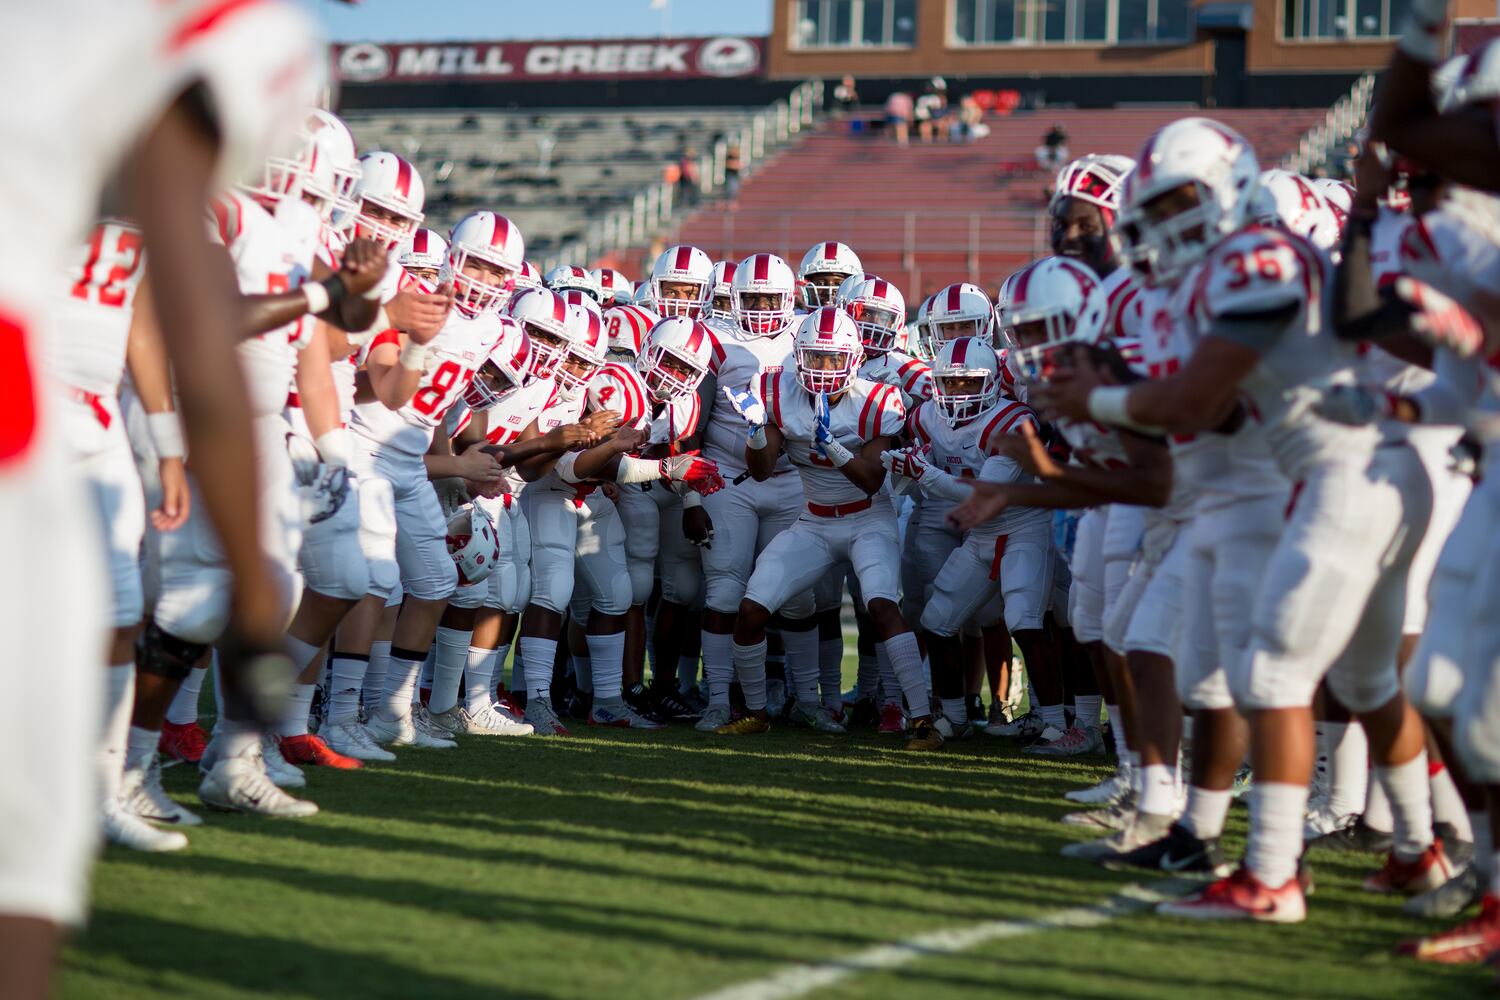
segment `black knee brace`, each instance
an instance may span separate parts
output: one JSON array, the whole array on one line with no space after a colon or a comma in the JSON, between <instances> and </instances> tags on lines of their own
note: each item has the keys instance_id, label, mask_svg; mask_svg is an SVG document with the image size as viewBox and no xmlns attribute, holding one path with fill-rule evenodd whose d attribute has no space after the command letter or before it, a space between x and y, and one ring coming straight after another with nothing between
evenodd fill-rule
<instances>
[{"instance_id":1,"label":"black knee brace","mask_svg":"<svg viewBox=\"0 0 1500 1000\"><path fill-rule=\"evenodd\" d=\"M195 643L175 637L165 632L153 621L148 621L140 632L136 645L136 665L140 671L174 680L186 678L208 648L206 644Z\"/></svg>"}]
</instances>

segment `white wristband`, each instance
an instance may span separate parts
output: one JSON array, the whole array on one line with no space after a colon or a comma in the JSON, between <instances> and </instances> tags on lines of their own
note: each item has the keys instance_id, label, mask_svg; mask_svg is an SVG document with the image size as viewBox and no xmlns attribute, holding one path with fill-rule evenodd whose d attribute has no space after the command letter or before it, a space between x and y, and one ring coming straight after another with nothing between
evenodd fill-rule
<instances>
[{"instance_id":1,"label":"white wristband","mask_svg":"<svg viewBox=\"0 0 1500 1000\"><path fill-rule=\"evenodd\" d=\"M695 491L686 492L682 497L682 505L685 509L702 507L702 498L700 494Z\"/></svg>"},{"instance_id":2,"label":"white wristband","mask_svg":"<svg viewBox=\"0 0 1500 1000\"><path fill-rule=\"evenodd\" d=\"M822 445L826 457L837 467L842 467L850 462L854 457L853 453L846 447L836 440L830 440Z\"/></svg>"},{"instance_id":3,"label":"white wristband","mask_svg":"<svg viewBox=\"0 0 1500 1000\"><path fill-rule=\"evenodd\" d=\"M158 458L183 458L185 454L185 445L180 422L175 412L169 411L147 414L147 429Z\"/></svg>"},{"instance_id":4,"label":"white wristband","mask_svg":"<svg viewBox=\"0 0 1500 1000\"><path fill-rule=\"evenodd\" d=\"M346 468L349 464L352 447L350 433L346 428L340 427L322 434L315 442L317 449L325 464L331 467Z\"/></svg>"},{"instance_id":5,"label":"white wristband","mask_svg":"<svg viewBox=\"0 0 1500 1000\"><path fill-rule=\"evenodd\" d=\"M621 458L615 478L615 483L628 485L652 482L663 478L661 461L657 460L636 459L627 455Z\"/></svg>"},{"instance_id":6,"label":"white wristband","mask_svg":"<svg viewBox=\"0 0 1500 1000\"><path fill-rule=\"evenodd\" d=\"M399 358L401 367L409 370L418 371L424 370L428 349L427 345L408 339L401 349Z\"/></svg>"},{"instance_id":7,"label":"white wristband","mask_svg":"<svg viewBox=\"0 0 1500 1000\"><path fill-rule=\"evenodd\" d=\"M300 289L308 303L308 313L314 315L320 314L327 310L332 303L328 292L321 283L309 282L301 285Z\"/></svg>"},{"instance_id":8,"label":"white wristband","mask_svg":"<svg viewBox=\"0 0 1500 1000\"><path fill-rule=\"evenodd\" d=\"M361 295L361 298L372 301L382 300L384 298L385 286L385 282L383 281Z\"/></svg>"},{"instance_id":9,"label":"white wristband","mask_svg":"<svg viewBox=\"0 0 1500 1000\"><path fill-rule=\"evenodd\" d=\"M1088 409L1091 417L1101 423L1133 429L1146 434L1161 434L1161 429L1140 424L1132 420L1128 413L1128 401L1131 390L1129 386L1100 386L1091 390L1088 400Z\"/></svg>"},{"instance_id":10,"label":"white wristband","mask_svg":"<svg viewBox=\"0 0 1500 1000\"><path fill-rule=\"evenodd\" d=\"M747 440L749 447L755 450L764 450L768 445L768 440L764 425L754 428L749 434Z\"/></svg>"}]
</instances>

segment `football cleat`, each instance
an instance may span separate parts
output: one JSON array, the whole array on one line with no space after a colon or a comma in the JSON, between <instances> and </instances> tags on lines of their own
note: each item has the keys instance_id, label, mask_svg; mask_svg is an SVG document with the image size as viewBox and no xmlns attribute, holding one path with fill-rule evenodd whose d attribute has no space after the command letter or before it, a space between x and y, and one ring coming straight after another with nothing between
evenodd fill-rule
<instances>
[{"instance_id":1,"label":"football cleat","mask_svg":"<svg viewBox=\"0 0 1500 1000\"><path fill-rule=\"evenodd\" d=\"M673 684L661 685L653 684L648 690L649 701L653 712L657 717L672 721L695 721L702 715L702 709L689 702L685 695L678 693Z\"/></svg>"},{"instance_id":2,"label":"football cleat","mask_svg":"<svg viewBox=\"0 0 1500 1000\"><path fill-rule=\"evenodd\" d=\"M1066 845L1061 850L1062 856L1074 859L1091 861L1102 864L1163 838L1172 826L1172 817L1137 812L1129 824L1112 834L1095 840Z\"/></svg>"},{"instance_id":3,"label":"football cleat","mask_svg":"<svg viewBox=\"0 0 1500 1000\"><path fill-rule=\"evenodd\" d=\"M1156 870L1177 874L1208 874L1221 879L1233 871L1223 855L1219 838L1201 840L1180 823L1172 823L1165 835L1124 853L1108 858L1100 859L1100 863L1112 870L1123 871L1135 869Z\"/></svg>"},{"instance_id":4,"label":"football cleat","mask_svg":"<svg viewBox=\"0 0 1500 1000\"><path fill-rule=\"evenodd\" d=\"M624 690L622 696L624 703L637 715L653 723L664 724L667 720L657 714L654 698L646 687L638 682Z\"/></svg>"},{"instance_id":5,"label":"football cleat","mask_svg":"<svg viewBox=\"0 0 1500 1000\"><path fill-rule=\"evenodd\" d=\"M1311 802L1305 819L1303 838L1305 843L1310 843L1341 830L1357 821L1358 815L1350 813L1335 813L1330 807L1329 800L1325 797L1316 803Z\"/></svg>"},{"instance_id":6,"label":"football cleat","mask_svg":"<svg viewBox=\"0 0 1500 1000\"><path fill-rule=\"evenodd\" d=\"M767 733L771 728L769 718L759 713L749 713L715 730L717 735L753 735Z\"/></svg>"},{"instance_id":7,"label":"football cleat","mask_svg":"<svg viewBox=\"0 0 1500 1000\"><path fill-rule=\"evenodd\" d=\"M299 788L306 786L306 778L302 771L287 761L281 752L278 739L273 735L263 734L260 739L262 758L265 771L272 782L282 788Z\"/></svg>"},{"instance_id":8,"label":"football cleat","mask_svg":"<svg viewBox=\"0 0 1500 1000\"><path fill-rule=\"evenodd\" d=\"M1388 855L1385 865L1376 873L1365 880L1362 887L1367 891L1386 894L1395 893L1414 895L1436 889L1453 877L1454 868L1444 851L1442 841L1437 839L1413 861L1403 861L1397 858L1394 852Z\"/></svg>"},{"instance_id":9,"label":"football cleat","mask_svg":"<svg viewBox=\"0 0 1500 1000\"><path fill-rule=\"evenodd\" d=\"M196 764L200 762L208 743L208 736L196 720L188 724L180 725L164 721L158 743L159 751L185 763Z\"/></svg>"},{"instance_id":10,"label":"football cleat","mask_svg":"<svg viewBox=\"0 0 1500 1000\"><path fill-rule=\"evenodd\" d=\"M442 719L432 713L425 703L413 705L411 718L414 726L420 731L435 739L450 739L460 731L457 717L446 713Z\"/></svg>"},{"instance_id":11,"label":"football cleat","mask_svg":"<svg viewBox=\"0 0 1500 1000\"><path fill-rule=\"evenodd\" d=\"M1439 820L1433 824L1434 837L1442 842L1444 852L1456 873L1470 865L1475 858L1475 846L1472 841L1463 839L1453 824Z\"/></svg>"},{"instance_id":12,"label":"football cleat","mask_svg":"<svg viewBox=\"0 0 1500 1000\"><path fill-rule=\"evenodd\" d=\"M987 728L988 721L985 711L982 698L979 694L972 694L965 697L967 722L970 726L980 729Z\"/></svg>"},{"instance_id":13,"label":"football cleat","mask_svg":"<svg viewBox=\"0 0 1500 1000\"><path fill-rule=\"evenodd\" d=\"M221 758L204 777L199 787L199 796L206 805L224 811L242 812L276 818L302 818L314 815L318 812L317 804L289 796L274 784L264 767L259 744L236 756Z\"/></svg>"},{"instance_id":14,"label":"football cleat","mask_svg":"<svg viewBox=\"0 0 1500 1000\"><path fill-rule=\"evenodd\" d=\"M923 717L914 723L911 734L903 748L912 751L934 751L942 748L945 741L942 733L930 717Z\"/></svg>"},{"instance_id":15,"label":"football cleat","mask_svg":"<svg viewBox=\"0 0 1500 1000\"><path fill-rule=\"evenodd\" d=\"M1211 884L1200 892L1184 899L1164 902L1158 905L1157 914L1203 920L1250 920L1279 923L1294 923L1303 921L1306 916L1306 904L1302 886L1295 875L1279 888L1267 887L1247 868L1242 866L1232 874Z\"/></svg>"},{"instance_id":16,"label":"football cleat","mask_svg":"<svg viewBox=\"0 0 1500 1000\"><path fill-rule=\"evenodd\" d=\"M115 803L105 807L102 819L103 835L108 842L135 850L150 853L164 853L185 849L188 845L188 837L179 831L159 829Z\"/></svg>"},{"instance_id":17,"label":"football cleat","mask_svg":"<svg viewBox=\"0 0 1500 1000\"><path fill-rule=\"evenodd\" d=\"M1414 896L1402 905L1403 912L1434 919L1449 919L1457 916L1482 899L1484 892L1484 885L1475 866L1471 865L1437 888Z\"/></svg>"},{"instance_id":18,"label":"football cleat","mask_svg":"<svg viewBox=\"0 0 1500 1000\"><path fill-rule=\"evenodd\" d=\"M864 727L879 725L881 712L874 698L865 697L852 702L845 702L846 708L847 725Z\"/></svg>"},{"instance_id":19,"label":"football cleat","mask_svg":"<svg viewBox=\"0 0 1500 1000\"><path fill-rule=\"evenodd\" d=\"M1024 742L1033 741L1042 735L1046 727L1039 712L1033 710L1006 724L989 726L985 731L987 735L1018 739Z\"/></svg>"},{"instance_id":20,"label":"football cleat","mask_svg":"<svg viewBox=\"0 0 1500 1000\"><path fill-rule=\"evenodd\" d=\"M1132 778L1127 766L1122 766L1111 775L1097 784L1088 788L1070 790L1064 794L1065 799L1079 804L1109 806L1127 794L1131 789Z\"/></svg>"},{"instance_id":21,"label":"football cleat","mask_svg":"<svg viewBox=\"0 0 1500 1000\"><path fill-rule=\"evenodd\" d=\"M1392 836L1390 832L1376 830L1366 824L1362 817L1354 817L1346 825L1309 843L1309 847L1320 847L1343 851L1361 853L1388 854L1392 845Z\"/></svg>"},{"instance_id":22,"label":"football cleat","mask_svg":"<svg viewBox=\"0 0 1500 1000\"><path fill-rule=\"evenodd\" d=\"M167 795L161 785L161 775L159 758L154 754L144 768L125 768L120 791L120 801L123 808L139 818L150 822L181 827L200 825L203 821L196 814L177 803Z\"/></svg>"},{"instance_id":23,"label":"football cleat","mask_svg":"<svg viewBox=\"0 0 1500 1000\"><path fill-rule=\"evenodd\" d=\"M1101 809L1080 811L1067 814L1061 820L1065 825L1102 830L1118 830L1124 828L1130 821L1136 810L1136 796L1132 793Z\"/></svg>"},{"instance_id":24,"label":"football cleat","mask_svg":"<svg viewBox=\"0 0 1500 1000\"><path fill-rule=\"evenodd\" d=\"M933 716L933 724L945 741L965 739L973 735L976 730L974 726L966 720L962 722L955 722L940 714Z\"/></svg>"},{"instance_id":25,"label":"football cleat","mask_svg":"<svg viewBox=\"0 0 1500 1000\"><path fill-rule=\"evenodd\" d=\"M454 706L460 714L462 728L460 732L472 735L499 736L524 736L534 734L535 730L533 726L523 721L511 717L497 705L490 705L471 713L461 706Z\"/></svg>"},{"instance_id":26,"label":"football cleat","mask_svg":"<svg viewBox=\"0 0 1500 1000\"><path fill-rule=\"evenodd\" d=\"M900 704L895 702L890 702L881 707L877 732L881 734L894 735L904 734L907 730L906 720Z\"/></svg>"},{"instance_id":27,"label":"football cleat","mask_svg":"<svg viewBox=\"0 0 1500 1000\"><path fill-rule=\"evenodd\" d=\"M571 733L559 718L546 698L528 698L524 721L533 727L535 734L546 736L571 736Z\"/></svg>"},{"instance_id":28,"label":"football cleat","mask_svg":"<svg viewBox=\"0 0 1500 1000\"><path fill-rule=\"evenodd\" d=\"M991 704L984 728L1007 725L1015 720L1009 707L997 699Z\"/></svg>"},{"instance_id":29,"label":"football cleat","mask_svg":"<svg viewBox=\"0 0 1500 1000\"><path fill-rule=\"evenodd\" d=\"M396 760L396 755L382 748L376 743L366 727L351 717L345 722L327 724L319 735L331 750L342 755L363 761L388 762Z\"/></svg>"},{"instance_id":30,"label":"football cleat","mask_svg":"<svg viewBox=\"0 0 1500 1000\"><path fill-rule=\"evenodd\" d=\"M829 710L820 703L811 703L803 701L795 701L789 715L793 722L820 732L832 734L847 734L847 727L835 718Z\"/></svg>"},{"instance_id":31,"label":"football cleat","mask_svg":"<svg viewBox=\"0 0 1500 1000\"><path fill-rule=\"evenodd\" d=\"M720 728L729 724L732 720L732 710L728 704L711 705L704 711L699 720L695 725L695 729L701 732L716 732Z\"/></svg>"},{"instance_id":32,"label":"football cleat","mask_svg":"<svg viewBox=\"0 0 1500 1000\"><path fill-rule=\"evenodd\" d=\"M699 717L707 709L709 704L708 699L696 684L678 693L680 697Z\"/></svg>"},{"instance_id":33,"label":"football cleat","mask_svg":"<svg viewBox=\"0 0 1500 1000\"><path fill-rule=\"evenodd\" d=\"M595 701L589 715L588 722L589 726L619 728L627 728L654 731L664 728L663 724L641 715L621 699L600 699Z\"/></svg>"},{"instance_id":34,"label":"football cleat","mask_svg":"<svg viewBox=\"0 0 1500 1000\"><path fill-rule=\"evenodd\" d=\"M768 715L774 718L779 717L783 714L787 701L787 686L784 680L768 679L766 693Z\"/></svg>"},{"instance_id":35,"label":"football cleat","mask_svg":"<svg viewBox=\"0 0 1500 1000\"><path fill-rule=\"evenodd\" d=\"M381 743L422 748L453 748L458 744L450 739L434 737L416 726L412 714L408 714L396 719L388 719L378 710L372 713L366 727L374 739Z\"/></svg>"},{"instance_id":36,"label":"football cleat","mask_svg":"<svg viewBox=\"0 0 1500 1000\"><path fill-rule=\"evenodd\" d=\"M1049 740L1044 737L1026 748L1026 752L1046 756L1076 756L1100 752L1103 747L1101 736L1098 728L1082 726L1073 726L1056 738Z\"/></svg>"},{"instance_id":37,"label":"football cleat","mask_svg":"<svg viewBox=\"0 0 1500 1000\"><path fill-rule=\"evenodd\" d=\"M363 766L363 761L356 757L340 753L332 749L323 739L316 735L307 734L280 738L280 754L289 764L303 764L313 766L322 766L347 770L358 769Z\"/></svg>"},{"instance_id":38,"label":"football cleat","mask_svg":"<svg viewBox=\"0 0 1500 1000\"><path fill-rule=\"evenodd\" d=\"M494 704L501 706L510 715L518 719L524 716L525 712L524 700L518 699L515 692L510 692L501 685L494 694Z\"/></svg>"},{"instance_id":39,"label":"football cleat","mask_svg":"<svg viewBox=\"0 0 1500 1000\"><path fill-rule=\"evenodd\" d=\"M1424 938L1401 941L1397 947L1397 953L1425 961L1449 964L1463 964L1480 962L1500 951L1500 896L1486 893L1482 899L1480 913L1474 918L1448 930Z\"/></svg>"}]
</instances>

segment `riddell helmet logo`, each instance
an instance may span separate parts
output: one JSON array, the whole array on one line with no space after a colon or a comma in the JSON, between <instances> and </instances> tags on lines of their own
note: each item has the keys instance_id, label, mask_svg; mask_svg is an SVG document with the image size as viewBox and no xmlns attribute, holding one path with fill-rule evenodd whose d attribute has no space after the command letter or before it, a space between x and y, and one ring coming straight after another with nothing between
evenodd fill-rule
<instances>
[{"instance_id":1,"label":"riddell helmet logo","mask_svg":"<svg viewBox=\"0 0 1500 1000\"><path fill-rule=\"evenodd\" d=\"M734 37L718 37L706 41L699 49L696 60L697 68L705 74L720 77L732 77L749 75L759 67L759 52L755 45L747 39Z\"/></svg>"},{"instance_id":2,"label":"riddell helmet logo","mask_svg":"<svg viewBox=\"0 0 1500 1000\"><path fill-rule=\"evenodd\" d=\"M384 47L374 44L362 43L349 46L339 54L339 70L343 79L354 82L367 82L381 79L389 75L391 68L390 55Z\"/></svg>"}]
</instances>

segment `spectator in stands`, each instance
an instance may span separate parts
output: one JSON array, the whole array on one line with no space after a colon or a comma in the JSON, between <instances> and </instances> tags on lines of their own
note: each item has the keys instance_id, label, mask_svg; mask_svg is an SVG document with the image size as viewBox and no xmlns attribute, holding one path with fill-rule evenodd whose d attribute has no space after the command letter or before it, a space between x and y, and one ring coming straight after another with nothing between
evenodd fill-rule
<instances>
[{"instance_id":1,"label":"spectator in stands","mask_svg":"<svg viewBox=\"0 0 1500 1000\"><path fill-rule=\"evenodd\" d=\"M727 146L724 163L725 191L726 198L731 201L735 200L739 192L742 163L741 152L738 144L732 143Z\"/></svg>"},{"instance_id":2,"label":"spectator in stands","mask_svg":"<svg viewBox=\"0 0 1500 1000\"><path fill-rule=\"evenodd\" d=\"M950 142L970 142L987 135L989 130L982 122L985 110L975 95L966 95L960 99L958 115L952 117L949 132Z\"/></svg>"},{"instance_id":3,"label":"spectator in stands","mask_svg":"<svg viewBox=\"0 0 1500 1000\"><path fill-rule=\"evenodd\" d=\"M835 106L840 112L848 113L858 106L860 99L858 94L854 77L846 74L833 92Z\"/></svg>"},{"instance_id":4,"label":"spectator in stands","mask_svg":"<svg viewBox=\"0 0 1500 1000\"><path fill-rule=\"evenodd\" d=\"M1055 123L1043 137L1042 145L1038 147L1036 153L1038 166L1054 173L1070 160L1067 134L1061 123Z\"/></svg>"},{"instance_id":5,"label":"spectator in stands","mask_svg":"<svg viewBox=\"0 0 1500 1000\"><path fill-rule=\"evenodd\" d=\"M898 91L892 93L887 99L884 109L885 121L888 129L899 145L905 147L908 143L909 129L914 114L913 99L908 93Z\"/></svg>"},{"instance_id":6,"label":"spectator in stands","mask_svg":"<svg viewBox=\"0 0 1500 1000\"><path fill-rule=\"evenodd\" d=\"M679 164L679 176L677 194L684 204L690 207L698 204L701 188L701 179L696 149L688 145L682 152Z\"/></svg>"},{"instance_id":7,"label":"spectator in stands","mask_svg":"<svg viewBox=\"0 0 1500 1000\"><path fill-rule=\"evenodd\" d=\"M917 123L920 140L924 143L931 142L935 135L939 138L945 138L942 126L942 120L947 113L946 81L941 77L935 77L925 86L923 94L915 101L914 116Z\"/></svg>"}]
</instances>

